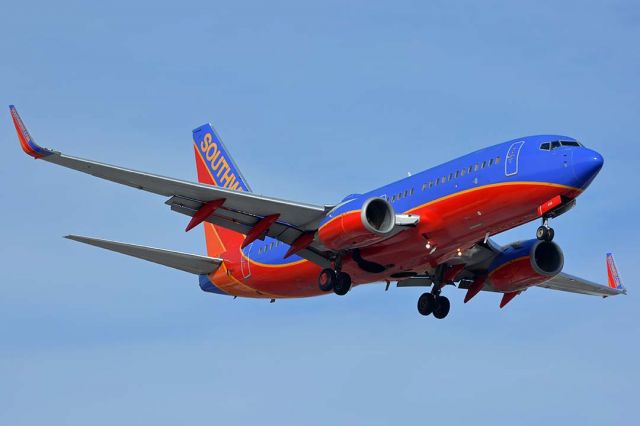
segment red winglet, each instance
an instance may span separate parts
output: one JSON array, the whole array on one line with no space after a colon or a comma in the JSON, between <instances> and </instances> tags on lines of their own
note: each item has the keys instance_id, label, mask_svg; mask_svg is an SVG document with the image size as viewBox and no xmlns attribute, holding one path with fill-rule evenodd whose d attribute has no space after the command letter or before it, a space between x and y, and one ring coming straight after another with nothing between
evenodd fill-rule
<instances>
[{"instance_id":1,"label":"red winglet","mask_svg":"<svg viewBox=\"0 0 640 426\"><path fill-rule=\"evenodd\" d=\"M244 248L251 243L257 239L268 230L271 225L279 218L280 214L272 214L264 217L254 225L247 235L240 248Z\"/></svg>"},{"instance_id":2,"label":"red winglet","mask_svg":"<svg viewBox=\"0 0 640 426\"><path fill-rule=\"evenodd\" d=\"M187 232L195 227L204 221L220 207L225 201L224 197L223 199L214 200L203 204L201 208L196 212L187 226L184 232Z\"/></svg>"},{"instance_id":3,"label":"red winglet","mask_svg":"<svg viewBox=\"0 0 640 426\"><path fill-rule=\"evenodd\" d=\"M52 151L42 147L35 143L14 106L10 105L10 112L18 137L22 150L27 154L37 159L55 153Z\"/></svg>"},{"instance_id":4,"label":"red winglet","mask_svg":"<svg viewBox=\"0 0 640 426\"><path fill-rule=\"evenodd\" d=\"M284 257L285 259L310 245L314 238L315 232L308 232L302 234L294 241L289 249L286 253Z\"/></svg>"}]
</instances>

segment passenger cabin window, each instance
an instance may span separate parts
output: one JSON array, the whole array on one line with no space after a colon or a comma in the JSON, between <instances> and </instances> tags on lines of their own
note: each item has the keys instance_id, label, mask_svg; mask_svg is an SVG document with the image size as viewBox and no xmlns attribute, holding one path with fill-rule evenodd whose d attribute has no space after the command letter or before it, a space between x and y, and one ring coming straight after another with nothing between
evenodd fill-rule
<instances>
[{"instance_id":1,"label":"passenger cabin window","mask_svg":"<svg viewBox=\"0 0 640 426\"><path fill-rule=\"evenodd\" d=\"M495 163L496 165L500 163L501 159L499 156L497 158L496 156Z\"/></svg>"}]
</instances>

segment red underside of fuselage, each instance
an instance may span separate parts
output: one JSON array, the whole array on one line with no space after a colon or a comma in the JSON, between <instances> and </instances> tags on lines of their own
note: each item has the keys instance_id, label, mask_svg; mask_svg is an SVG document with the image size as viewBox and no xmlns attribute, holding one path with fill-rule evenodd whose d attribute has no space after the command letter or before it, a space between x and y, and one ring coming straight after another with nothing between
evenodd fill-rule
<instances>
[{"instance_id":1,"label":"red underside of fuselage","mask_svg":"<svg viewBox=\"0 0 640 426\"><path fill-rule=\"evenodd\" d=\"M459 249L465 250L483 239L487 233L492 235L531 221L538 217L537 207L559 194L574 199L580 190L560 185L538 182L509 182L480 187L460 192L425 204L406 212L420 215L421 220L418 226L400 233L390 239L372 246L360 249L363 259L384 265L388 268L381 274L368 273L359 268L351 258L343 258L343 270L351 275L354 285L382 281L390 278L393 273L412 271L420 273L454 257ZM283 265L265 265L246 258L244 262L250 262L250 277L245 278L241 266L241 253L239 249L236 253L225 253L225 266L209 277L217 287L230 294L247 297L282 298L308 297L325 294L318 289L317 278L321 268L317 265L305 260ZM427 251L425 235L431 245L431 249Z\"/></svg>"}]
</instances>

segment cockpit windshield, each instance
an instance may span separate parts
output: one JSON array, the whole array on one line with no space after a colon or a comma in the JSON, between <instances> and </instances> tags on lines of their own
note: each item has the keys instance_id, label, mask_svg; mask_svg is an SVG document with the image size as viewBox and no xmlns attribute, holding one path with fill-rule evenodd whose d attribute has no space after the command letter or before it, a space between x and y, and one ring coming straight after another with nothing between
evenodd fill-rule
<instances>
[{"instance_id":1,"label":"cockpit windshield","mask_svg":"<svg viewBox=\"0 0 640 426\"><path fill-rule=\"evenodd\" d=\"M547 150L547 151L556 149L562 147L560 146L571 147L582 147L584 146L580 143L576 141L564 141L560 140L562 141L556 141L543 143L540 145L540 149L543 150Z\"/></svg>"}]
</instances>

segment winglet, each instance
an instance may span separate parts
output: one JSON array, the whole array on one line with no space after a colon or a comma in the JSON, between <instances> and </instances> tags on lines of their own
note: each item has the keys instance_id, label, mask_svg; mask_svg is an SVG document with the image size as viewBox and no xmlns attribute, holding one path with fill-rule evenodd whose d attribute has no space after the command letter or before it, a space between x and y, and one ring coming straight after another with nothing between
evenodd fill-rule
<instances>
[{"instance_id":1,"label":"winglet","mask_svg":"<svg viewBox=\"0 0 640 426\"><path fill-rule=\"evenodd\" d=\"M619 290L626 295L626 289L623 284L617 269L614 259L613 254L609 253L606 256L606 260L608 279L608 286L615 289Z\"/></svg>"},{"instance_id":2,"label":"winglet","mask_svg":"<svg viewBox=\"0 0 640 426\"><path fill-rule=\"evenodd\" d=\"M10 105L9 107L12 119L22 148L25 153L37 159L47 156L54 153L53 151L42 147L35 143L19 115L14 105Z\"/></svg>"}]
</instances>

